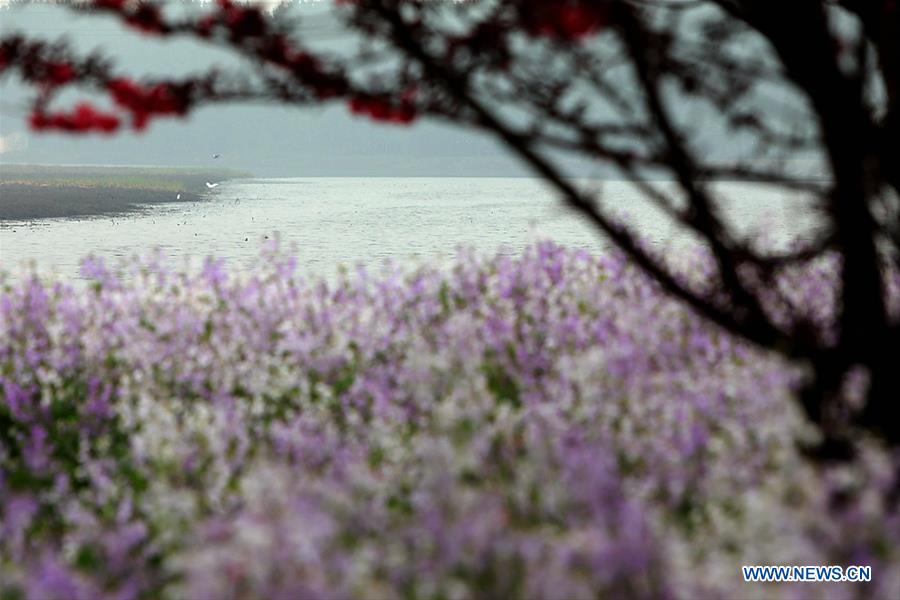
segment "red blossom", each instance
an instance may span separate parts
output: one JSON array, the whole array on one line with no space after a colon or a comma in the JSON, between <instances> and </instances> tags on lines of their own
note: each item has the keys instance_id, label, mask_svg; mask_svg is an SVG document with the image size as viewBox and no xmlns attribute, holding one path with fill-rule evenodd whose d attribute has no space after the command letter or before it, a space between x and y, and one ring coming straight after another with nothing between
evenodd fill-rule
<instances>
[{"instance_id":1,"label":"red blossom","mask_svg":"<svg viewBox=\"0 0 900 600\"><path fill-rule=\"evenodd\" d=\"M54 129L74 133L81 133L93 131L110 134L116 131L120 125L120 120L115 114L99 111L86 102L76 105L72 112L64 112L46 113L39 109L32 113L29 122L32 129L38 131Z\"/></svg>"},{"instance_id":2,"label":"red blossom","mask_svg":"<svg viewBox=\"0 0 900 600\"><path fill-rule=\"evenodd\" d=\"M206 38L210 36L217 25L221 25L227 28L230 39L239 43L250 38L261 38L266 36L268 27L266 19L258 8L238 6L226 0L218 1L219 11L200 18L195 24L193 28L199 37Z\"/></svg>"},{"instance_id":3,"label":"red blossom","mask_svg":"<svg viewBox=\"0 0 900 600\"><path fill-rule=\"evenodd\" d=\"M258 8L242 8L231 5L227 8L223 9L225 13L225 22L230 31L231 38L236 41L241 41L247 38L253 38L263 36L266 32L266 22Z\"/></svg>"},{"instance_id":4,"label":"red blossom","mask_svg":"<svg viewBox=\"0 0 900 600\"><path fill-rule=\"evenodd\" d=\"M358 96L353 98L349 101L349 107L352 113L367 116L377 121L388 122L400 124L408 124L414 121L416 117L416 113L414 108L410 102L404 101L399 104L394 104L377 97Z\"/></svg>"},{"instance_id":5,"label":"red blossom","mask_svg":"<svg viewBox=\"0 0 900 600\"><path fill-rule=\"evenodd\" d=\"M119 10L123 8L125 4L126 0L94 0L94 6L98 8L112 10Z\"/></svg>"},{"instance_id":6,"label":"red blossom","mask_svg":"<svg viewBox=\"0 0 900 600\"><path fill-rule=\"evenodd\" d=\"M42 79L45 83L53 85L63 85L74 79L76 74L74 69L70 64L64 63L47 63L43 65L44 73Z\"/></svg>"},{"instance_id":7,"label":"red blossom","mask_svg":"<svg viewBox=\"0 0 900 600\"><path fill-rule=\"evenodd\" d=\"M217 22L217 17L210 15L208 15L198 20L194 27L194 30L200 38L208 38L211 34L213 29Z\"/></svg>"},{"instance_id":8,"label":"red blossom","mask_svg":"<svg viewBox=\"0 0 900 600\"><path fill-rule=\"evenodd\" d=\"M165 33L169 27L163 22L158 6L146 4L140 4L137 9L125 17L125 22L131 26L145 33Z\"/></svg>"},{"instance_id":9,"label":"red blossom","mask_svg":"<svg viewBox=\"0 0 900 600\"><path fill-rule=\"evenodd\" d=\"M120 78L110 81L107 87L115 103L131 112L133 125L137 129L144 129L153 115L183 115L187 112L189 101L186 88L179 88L167 83L160 83L149 87L143 86L129 79Z\"/></svg>"},{"instance_id":10,"label":"red blossom","mask_svg":"<svg viewBox=\"0 0 900 600\"><path fill-rule=\"evenodd\" d=\"M526 3L521 9L524 23L526 30L533 35L563 39L579 39L599 31L606 23L608 16L608 7L606 3L601 1L575 0L552 2L534 1Z\"/></svg>"},{"instance_id":11,"label":"red blossom","mask_svg":"<svg viewBox=\"0 0 900 600\"><path fill-rule=\"evenodd\" d=\"M93 5L96 9L119 13L125 22L127 24L145 33L162 34L168 31L168 25L164 22L158 6L141 2L131 6L124 0L93 0Z\"/></svg>"}]
</instances>

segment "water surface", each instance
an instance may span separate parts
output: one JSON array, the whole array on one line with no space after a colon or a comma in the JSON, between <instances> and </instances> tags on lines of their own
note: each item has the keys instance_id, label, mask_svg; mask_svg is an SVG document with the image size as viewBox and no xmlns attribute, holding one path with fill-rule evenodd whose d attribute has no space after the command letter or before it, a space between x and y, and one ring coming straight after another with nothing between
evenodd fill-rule
<instances>
[{"instance_id":1,"label":"water surface","mask_svg":"<svg viewBox=\"0 0 900 600\"><path fill-rule=\"evenodd\" d=\"M538 180L519 178L296 178L292 179L254 179L225 182L207 193L203 201L149 206L138 213L115 217L49 219L3 223L0 227L0 266L15 273L23 262L35 261L39 270L77 277L79 260L90 253L112 259L145 253L158 247L178 263L186 257L221 256L230 264L247 265L259 254L260 242L278 233L283 243L296 245L302 270L317 274L331 274L339 263L376 265L385 260L428 259L451 256L459 245L485 252L515 252L537 239L551 238L565 245L601 250L605 243L593 228L561 205L556 196ZM781 243L797 235L808 236L813 224L805 215L800 199L750 185L722 184L727 216L742 232L763 232ZM654 244L672 244L681 241L674 228L646 205L627 182L592 182L601 190L604 201L640 224L643 234Z\"/></svg>"}]
</instances>

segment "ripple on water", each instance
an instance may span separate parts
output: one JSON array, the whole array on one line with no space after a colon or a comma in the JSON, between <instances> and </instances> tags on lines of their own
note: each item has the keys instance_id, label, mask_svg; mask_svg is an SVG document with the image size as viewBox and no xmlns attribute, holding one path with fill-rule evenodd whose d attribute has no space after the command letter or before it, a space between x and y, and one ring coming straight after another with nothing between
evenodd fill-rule
<instances>
[{"instance_id":1,"label":"ripple on water","mask_svg":"<svg viewBox=\"0 0 900 600\"><path fill-rule=\"evenodd\" d=\"M513 253L536 239L550 237L562 244L600 250L604 245L594 229L559 204L556 196L536 180L522 178L308 178L300 179L257 179L223 183L204 201L149 206L123 217L89 217L3 223L0 227L0 266L10 270L26 261L35 260L42 271L56 271L65 276L76 276L81 257L91 254L114 258L144 254L159 246L173 259L214 254L245 266L258 255L260 243L277 232L284 244L296 246L304 271L326 275L334 271L337 263L374 265L388 259L407 260L411 256L425 259L453 253L457 245L470 246L485 252L494 252L503 244ZM798 234L808 236L815 224L802 216L798 199L773 194L752 185L722 184L728 196L726 216L743 230L764 230L778 244ZM658 214L643 203L626 182L602 183L606 201L627 211L653 244L677 243L680 239Z\"/></svg>"}]
</instances>

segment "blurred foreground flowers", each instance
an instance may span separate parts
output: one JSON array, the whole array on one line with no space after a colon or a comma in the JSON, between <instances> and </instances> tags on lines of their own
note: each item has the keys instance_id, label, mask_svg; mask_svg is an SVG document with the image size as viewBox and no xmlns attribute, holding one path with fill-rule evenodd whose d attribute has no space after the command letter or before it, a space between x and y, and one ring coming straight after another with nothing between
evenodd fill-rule
<instances>
[{"instance_id":1,"label":"blurred foreground flowers","mask_svg":"<svg viewBox=\"0 0 900 600\"><path fill-rule=\"evenodd\" d=\"M171 270L159 255L133 261L121 275L94 258L83 263L88 286L28 275L0 280L0 596L34 598L137 598L527 597L531 598L780 596L785 597L900 597L900 517L885 499L896 460L872 443L853 467L814 467L800 458L795 441L807 433L791 398L804 373L719 332L662 293L614 254L598 257L547 243L534 245L519 256L482 257L462 251L448 268L352 270L332 281L307 279L296 273L296 258L271 245L252 271L231 271L212 258L194 273ZM871 564L872 584L744 585L739 574L741 564ZM818 290L832 271L825 265L797 276L785 289L809 306L811 320L827 324L832 308Z\"/></svg>"}]
</instances>

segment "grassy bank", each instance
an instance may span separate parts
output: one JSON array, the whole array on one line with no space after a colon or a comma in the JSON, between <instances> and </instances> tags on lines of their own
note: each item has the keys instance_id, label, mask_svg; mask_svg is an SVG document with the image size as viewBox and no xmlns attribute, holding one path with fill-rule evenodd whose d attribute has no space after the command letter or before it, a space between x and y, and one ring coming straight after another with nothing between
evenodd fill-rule
<instances>
[{"instance_id":1,"label":"grassy bank","mask_svg":"<svg viewBox=\"0 0 900 600\"><path fill-rule=\"evenodd\" d=\"M195 201L206 193L206 181L220 181L250 176L248 173L225 169L186 169L180 168L6 165L0 165L0 220L24 220L45 218L110 215L134 211L147 204Z\"/></svg>"}]
</instances>

